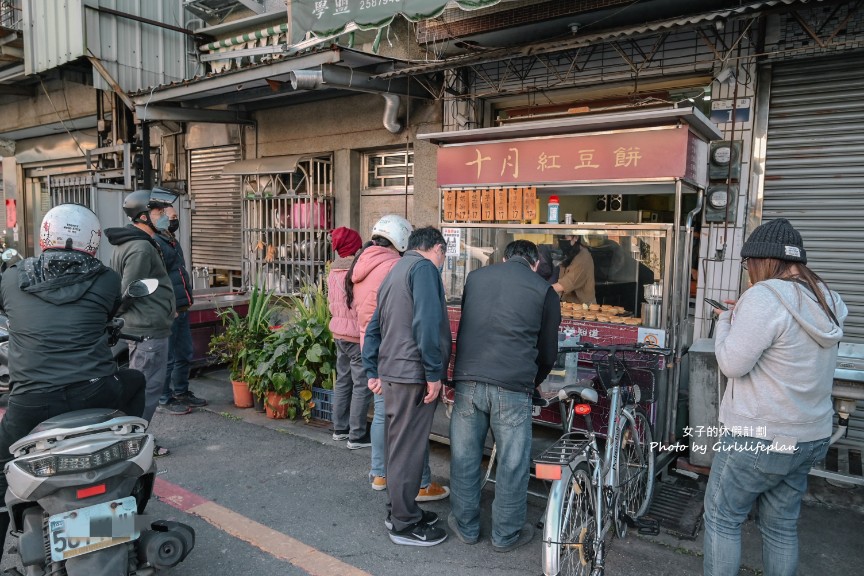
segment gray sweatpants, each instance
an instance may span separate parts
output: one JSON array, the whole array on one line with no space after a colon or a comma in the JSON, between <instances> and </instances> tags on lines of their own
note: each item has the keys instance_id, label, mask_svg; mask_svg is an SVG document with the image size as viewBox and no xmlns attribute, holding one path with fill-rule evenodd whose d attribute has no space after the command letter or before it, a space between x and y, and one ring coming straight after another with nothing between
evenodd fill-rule
<instances>
[{"instance_id":1,"label":"gray sweatpants","mask_svg":"<svg viewBox=\"0 0 864 576\"><path fill-rule=\"evenodd\" d=\"M426 384L405 384L382 382L382 387L385 400L385 434L387 439L386 458L388 502L387 506L391 516L391 520L396 531L403 530L422 520L422 512L415 500L421 485L421 478L424 466L424 457L427 448L437 401L428 404L422 403L426 393Z\"/></svg>"},{"instance_id":2,"label":"gray sweatpants","mask_svg":"<svg viewBox=\"0 0 864 576\"><path fill-rule=\"evenodd\" d=\"M129 342L129 367L138 370L143 373L146 382L145 391L145 406L142 418L149 422L153 417L165 384L168 357L169 337L148 339L142 342Z\"/></svg>"},{"instance_id":3,"label":"gray sweatpants","mask_svg":"<svg viewBox=\"0 0 864 576\"><path fill-rule=\"evenodd\" d=\"M337 354L337 377L333 392L332 420L334 431L349 430L349 440L360 441L367 435L367 416L369 405L372 399L372 393L369 389L365 369L363 368L359 343L352 342L340 339L335 339Z\"/></svg>"}]
</instances>

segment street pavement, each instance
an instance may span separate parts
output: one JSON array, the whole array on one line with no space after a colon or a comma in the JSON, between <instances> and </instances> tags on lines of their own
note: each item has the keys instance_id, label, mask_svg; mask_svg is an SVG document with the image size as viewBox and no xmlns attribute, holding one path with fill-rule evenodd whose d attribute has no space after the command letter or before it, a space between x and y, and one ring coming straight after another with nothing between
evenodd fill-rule
<instances>
[{"instance_id":1,"label":"street pavement","mask_svg":"<svg viewBox=\"0 0 864 576\"><path fill-rule=\"evenodd\" d=\"M150 430L173 453L159 460L157 495L147 509L150 514L186 522L196 530L197 544L188 559L169 573L179 576L253 574L257 575L348 574L385 576L486 575L541 575L539 533L532 543L509 553L495 553L489 540L492 485L484 491L484 523L481 543L474 546L463 545L452 535L441 545L429 548L396 546L389 541L384 525L386 494L371 490L368 483L369 449L348 451L344 442L332 442L326 425L270 420L251 409L236 409L231 402L231 388L224 369L203 374L191 382L193 391L211 402L206 408L181 417L157 413ZM864 563L864 489L832 488L819 479L810 479L814 487L803 508L801 522L801 575L844 576ZM696 540L683 540L665 533L650 537L631 535L608 545L607 575L686 576L701 574L701 530ZM759 532L752 521L745 526L742 574L761 574ZM434 480L449 484L449 447L433 443L430 457ZM544 500L530 497L528 514L531 522L542 518ZM439 514L445 527L449 501L427 502L424 507Z\"/></svg>"}]
</instances>

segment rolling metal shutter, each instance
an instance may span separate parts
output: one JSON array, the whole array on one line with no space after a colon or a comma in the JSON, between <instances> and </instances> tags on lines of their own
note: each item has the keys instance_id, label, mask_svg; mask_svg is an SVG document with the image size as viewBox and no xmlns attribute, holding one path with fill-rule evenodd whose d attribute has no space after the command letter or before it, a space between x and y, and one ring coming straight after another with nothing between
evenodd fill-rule
<instances>
[{"instance_id":1,"label":"rolling metal shutter","mask_svg":"<svg viewBox=\"0 0 864 576\"><path fill-rule=\"evenodd\" d=\"M222 169L226 164L240 160L240 148L236 145L190 151L190 191L194 204L191 221L191 266L235 270L242 270L241 223L241 189L239 176L222 176Z\"/></svg>"},{"instance_id":2,"label":"rolling metal shutter","mask_svg":"<svg viewBox=\"0 0 864 576\"><path fill-rule=\"evenodd\" d=\"M808 257L808 265L842 296L850 311L845 327L844 341L864 344L864 215L864 76L864 52L848 57L833 57L774 65L771 84L763 210L763 221L781 217L787 218L802 234Z\"/></svg>"},{"instance_id":3,"label":"rolling metal shutter","mask_svg":"<svg viewBox=\"0 0 864 576\"><path fill-rule=\"evenodd\" d=\"M864 343L864 216L864 73L864 52L853 56L825 58L773 65L770 95L763 208L763 221L781 217L787 218L802 234L808 257L808 265L842 296L849 309L849 316L845 322L843 342ZM859 445L864 441L864 402L858 402L858 412L850 418L848 437L839 443Z\"/></svg>"}]
</instances>

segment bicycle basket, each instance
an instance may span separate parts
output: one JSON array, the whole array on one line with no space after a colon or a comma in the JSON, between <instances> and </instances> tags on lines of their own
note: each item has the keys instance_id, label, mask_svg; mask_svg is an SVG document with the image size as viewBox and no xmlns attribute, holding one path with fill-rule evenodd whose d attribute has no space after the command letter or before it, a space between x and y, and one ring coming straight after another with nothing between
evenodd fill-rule
<instances>
[{"instance_id":1,"label":"bicycle basket","mask_svg":"<svg viewBox=\"0 0 864 576\"><path fill-rule=\"evenodd\" d=\"M623 361L616 356L613 360L610 367L609 356L609 352L605 351L600 351L592 354L591 359L598 377L598 381L602 388L604 393L608 392L609 388L615 385L617 379L619 385L628 385L630 380L627 368Z\"/></svg>"},{"instance_id":2,"label":"bicycle basket","mask_svg":"<svg viewBox=\"0 0 864 576\"><path fill-rule=\"evenodd\" d=\"M615 380L620 377L618 383L624 393L625 403L630 398L627 394L628 387L639 387L639 403L651 403L656 401L655 375L650 367L650 363L634 353L623 359L616 356L610 368L609 353L605 351L600 351L592 354L591 359L597 375L597 381L602 389L602 393L608 393L609 388L614 385Z\"/></svg>"}]
</instances>

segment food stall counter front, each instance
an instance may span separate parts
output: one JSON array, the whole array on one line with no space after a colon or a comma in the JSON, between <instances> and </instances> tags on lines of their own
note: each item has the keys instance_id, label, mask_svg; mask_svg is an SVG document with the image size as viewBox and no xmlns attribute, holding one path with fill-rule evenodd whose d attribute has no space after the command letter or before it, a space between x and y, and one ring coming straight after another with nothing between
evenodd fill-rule
<instances>
[{"instance_id":1,"label":"food stall counter front","mask_svg":"<svg viewBox=\"0 0 864 576\"><path fill-rule=\"evenodd\" d=\"M443 276L454 337L458 332L459 307L465 279L472 270L502 261L505 247L513 240L530 240L540 248L540 275L562 290L562 319L558 341L574 338L606 345L643 342L673 349L675 354L668 364L651 354L635 358L639 370L650 375L653 403L644 406L654 426L654 437L663 442L675 442L681 355L689 338L687 321L694 219L700 211L707 179L708 141L722 138L716 127L696 109L674 109L585 116L561 121L527 122L511 126L419 135L439 145L437 158L441 229L448 244ZM576 371L559 365L543 386L550 394L558 379L591 374L590 358L580 357ZM570 269L578 262L583 290L568 292L560 275ZM535 421L555 425L561 422L555 407L535 413Z\"/></svg>"}]
</instances>

